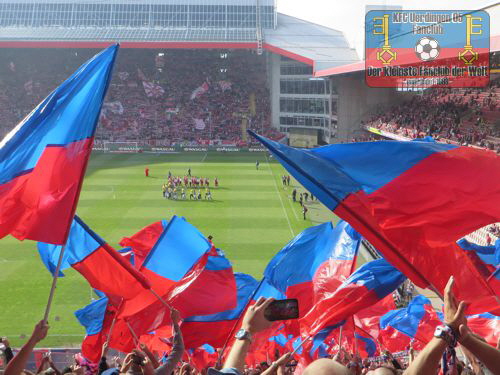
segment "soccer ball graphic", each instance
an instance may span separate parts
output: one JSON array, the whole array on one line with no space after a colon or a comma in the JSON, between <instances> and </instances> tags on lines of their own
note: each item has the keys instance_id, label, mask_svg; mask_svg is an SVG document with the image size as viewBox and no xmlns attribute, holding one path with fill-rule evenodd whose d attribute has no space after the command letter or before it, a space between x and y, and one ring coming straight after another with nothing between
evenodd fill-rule
<instances>
[{"instance_id":1,"label":"soccer ball graphic","mask_svg":"<svg viewBox=\"0 0 500 375\"><path fill-rule=\"evenodd\" d=\"M423 37L416 43L415 48L415 52L417 57L423 61L430 61L435 59L439 55L440 51L440 47L438 42L436 39L429 37Z\"/></svg>"}]
</instances>

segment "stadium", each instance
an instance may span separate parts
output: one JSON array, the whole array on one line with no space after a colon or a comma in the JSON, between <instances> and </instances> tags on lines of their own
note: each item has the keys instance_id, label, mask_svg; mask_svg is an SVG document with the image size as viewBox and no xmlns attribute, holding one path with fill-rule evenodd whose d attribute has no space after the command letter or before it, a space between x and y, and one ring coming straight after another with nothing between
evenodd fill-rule
<instances>
[{"instance_id":1,"label":"stadium","mask_svg":"<svg viewBox=\"0 0 500 375\"><path fill-rule=\"evenodd\" d=\"M447 323L457 344L459 328L450 316L459 306L446 283L453 274L458 298L472 302L466 321L488 344L459 344L474 354L458 356L462 367L481 362L494 373L500 351L488 352L500 339L499 273L500 219L497 207L500 140L500 37L492 26L479 61L488 61L488 84L462 87L421 87L401 78L392 88L367 85L369 54L352 48L344 32L279 12L274 0L8 0L0 2L0 138L0 205L2 303L1 342L0 371L6 375L20 375L12 363L22 359L19 351L46 310L48 291L56 291L43 337L22 364L35 374L71 365L75 353L77 366L63 372L97 374L104 342L112 351L105 367L120 372L146 372L147 360L138 367L121 365L134 347L153 362L152 370L198 374L212 366L236 368L229 373L242 374L232 355L237 352L244 313L258 296L298 300L300 319L268 326L254 338L246 357L247 373L320 373L316 358L335 358L340 367L324 373L364 373L386 365L403 372L415 351L432 344L433 329ZM447 61L445 45L426 47L422 37L411 53L413 59ZM382 325L397 313L411 319L414 307L421 322L407 331L398 319ZM364 11L403 11L403 6L367 6ZM424 34L440 33L442 18L437 24L414 30ZM493 26L498 9L491 5L470 14L487 10ZM372 285L361 274L374 280L372 293L348 285ZM53 203L75 194L65 211ZM61 224L65 241L53 240ZM412 140L433 137L436 146ZM34 198L43 189L53 189L50 196ZM62 153L46 160L44 149ZM59 253L60 261L64 276L56 278ZM180 312L178 319L169 313L172 307ZM68 129L63 137L55 124ZM80 130L88 121L90 134ZM179 355L179 335L185 339ZM9 357L9 343L17 356ZM445 318L440 317L444 297Z\"/></svg>"}]
</instances>

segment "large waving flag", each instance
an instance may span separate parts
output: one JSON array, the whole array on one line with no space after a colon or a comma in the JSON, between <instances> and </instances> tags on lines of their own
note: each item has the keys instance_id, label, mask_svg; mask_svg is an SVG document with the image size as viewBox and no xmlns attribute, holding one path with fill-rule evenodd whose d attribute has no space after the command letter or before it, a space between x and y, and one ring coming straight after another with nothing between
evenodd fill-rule
<instances>
[{"instance_id":1,"label":"large waving flag","mask_svg":"<svg viewBox=\"0 0 500 375\"><path fill-rule=\"evenodd\" d=\"M477 334L482 337L491 345L495 347L500 339L500 317L489 313L483 313L479 314L467 316L467 324L470 329Z\"/></svg>"},{"instance_id":2,"label":"large waving flag","mask_svg":"<svg viewBox=\"0 0 500 375\"><path fill-rule=\"evenodd\" d=\"M495 293L467 255L456 243L458 239L486 225L500 221L500 178L492 182L491 176L500 175L500 157L492 152L422 140L411 142L386 141L331 145L307 150L292 148L249 132L267 147L286 169L308 190L337 215L348 222L383 254L385 258L422 288L431 287L442 293L450 276L454 274L457 285L458 298L473 303L469 308L473 312L491 311L500 306Z\"/></svg>"},{"instance_id":3,"label":"large waving flag","mask_svg":"<svg viewBox=\"0 0 500 375\"><path fill-rule=\"evenodd\" d=\"M500 265L500 239L496 241L494 245L484 246L478 245L474 243L470 242L465 239L462 239L457 242L459 246L466 250L474 253L486 264L491 266L495 268Z\"/></svg>"},{"instance_id":4,"label":"large waving flag","mask_svg":"<svg viewBox=\"0 0 500 375\"><path fill-rule=\"evenodd\" d=\"M55 244L64 244L75 212L88 159L92 149L93 139L103 101L111 76L112 69L119 45L115 45L101 52L84 64L46 98L0 142L0 238L10 234L21 240L28 239Z\"/></svg>"},{"instance_id":5,"label":"large waving flag","mask_svg":"<svg viewBox=\"0 0 500 375\"><path fill-rule=\"evenodd\" d=\"M359 355L363 358L376 356L378 354L378 350L377 345L374 339L362 331L358 331L354 333L355 347L358 351Z\"/></svg>"},{"instance_id":6,"label":"large waving flag","mask_svg":"<svg viewBox=\"0 0 500 375\"><path fill-rule=\"evenodd\" d=\"M389 312L380 318L380 325L382 329L386 329L389 326L410 337L419 341L424 344L426 344L432 339L435 328L441 324L441 322L436 312L427 298L421 295L418 295L412 300L406 308L394 310Z\"/></svg>"},{"instance_id":7,"label":"large waving flag","mask_svg":"<svg viewBox=\"0 0 500 375\"><path fill-rule=\"evenodd\" d=\"M107 340L110 334L109 347L121 351L127 352L135 347L134 338L125 321L116 319L120 303L118 299L111 299L106 297L102 297L79 310L75 311L75 316L86 331L86 335L82 343L82 353L85 358L94 363L98 363L101 357L102 347Z\"/></svg>"},{"instance_id":8,"label":"large waving flag","mask_svg":"<svg viewBox=\"0 0 500 375\"><path fill-rule=\"evenodd\" d=\"M206 315L214 314L232 309L237 306L237 289L234 272L231 263L220 249L212 248L209 253L205 267L194 281L187 286L182 292L172 297L169 301L183 316Z\"/></svg>"},{"instance_id":9,"label":"large waving flag","mask_svg":"<svg viewBox=\"0 0 500 375\"><path fill-rule=\"evenodd\" d=\"M241 273L235 273L237 289L237 304L236 308L219 313L210 315L189 317L184 320L181 326L182 331L186 348L196 348L204 344L208 344L218 348L223 347L235 324L240 318L254 294L259 284L252 276Z\"/></svg>"},{"instance_id":10,"label":"large waving flag","mask_svg":"<svg viewBox=\"0 0 500 375\"><path fill-rule=\"evenodd\" d=\"M298 298L301 315L305 313L314 305L314 290L324 288L328 283L328 288L335 289L342 284L353 271L357 254L361 240L359 235L347 222L341 222L334 228L331 222L328 222L306 229L293 239L279 252L273 258L269 263L264 272L264 276L268 282L283 293L289 298Z\"/></svg>"},{"instance_id":11,"label":"large waving flag","mask_svg":"<svg viewBox=\"0 0 500 375\"><path fill-rule=\"evenodd\" d=\"M378 339L380 334L380 318L391 310L395 310L396 307L392 293L384 298L376 304L368 307L358 312L353 316L354 322L356 327L366 332L366 334L375 339Z\"/></svg>"},{"instance_id":12,"label":"large waving flag","mask_svg":"<svg viewBox=\"0 0 500 375\"><path fill-rule=\"evenodd\" d=\"M140 271L150 282L153 290L160 296L168 300L185 291L188 286L192 284L204 269L208 259L208 255L211 245L201 232L183 218L173 216L167 225L162 234L143 262ZM134 315L141 311L157 303L161 304L152 293L145 291L125 303L121 313L123 317Z\"/></svg>"},{"instance_id":13,"label":"large waving flag","mask_svg":"<svg viewBox=\"0 0 500 375\"><path fill-rule=\"evenodd\" d=\"M123 247L130 247L133 251L135 260L134 265L137 269L141 268L142 264L158 240L168 224L168 220L162 220L151 224L141 229L141 230L130 237L123 237L119 244Z\"/></svg>"},{"instance_id":14,"label":"large waving flag","mask_svg":"<svg viewBox=\"0 0 500 375\"><path fill-rule=\"evenodd\" d=\"M132 267L122 255L112 248L83 222L79 217L75 215L71 228L61 263L61 270L72 267L84 276L92 287L107 294L127 299L135 298L137 294L150 288L150 284L143 275ZM38 249L42 260L52 274L54 273L62 249L62 245L55 245L38 242Z\"/></svg>"},{"instance_id":15,"label":"large waving flag","mask_svg":"<svg viewBox=\"0 0 500 375\"><path fill-rule=\"evenodd\" d=\"M303 328L306 334L314 335L324 328L338 323L346 319L362 309L375 304L392 292L407 278L404 275L392 266L384 259L378 259L363 265L357 270L339 287L335 290L331 290L324 288L316 295L314 307L300 320L303 324Z\"/></svg>"}]
</instances>

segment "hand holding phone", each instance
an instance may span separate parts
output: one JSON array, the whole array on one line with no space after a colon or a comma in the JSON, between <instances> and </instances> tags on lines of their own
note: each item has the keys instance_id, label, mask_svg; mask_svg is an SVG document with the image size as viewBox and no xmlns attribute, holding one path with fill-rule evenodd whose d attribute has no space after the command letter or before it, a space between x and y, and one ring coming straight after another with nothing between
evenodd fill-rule
<instances>
[{"instance_id":1,"label":"hand holding phone","mask_svg":"<svg viewBox=\"0 0 500 375\"><path fill-rule=\"evenodd\" d=\"M270 321L275 321L284 320L295 319L299 318L299 314L298 299L285 299L283 300L276 300L270 303L270 305L265 309L264 314L265 318Z\"/></svg>"}]
</instances>

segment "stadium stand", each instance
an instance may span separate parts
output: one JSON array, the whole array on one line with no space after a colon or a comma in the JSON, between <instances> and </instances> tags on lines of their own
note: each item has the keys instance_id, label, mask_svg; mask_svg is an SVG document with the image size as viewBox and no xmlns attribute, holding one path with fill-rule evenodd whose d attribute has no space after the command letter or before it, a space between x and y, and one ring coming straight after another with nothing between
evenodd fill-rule
<instances>
[{"instance_id":1,"label":"stadium stand","mask_svg":"<svg viewBox=\"0 0 500 375\"><path fill-rule=\"evenodd\" d=\"M447 143L462 144L491 149L500 152L500 125L498 121L500 110L498 103L500 92L500 79L496 78L487 89L473 88L431 89L425 91L423 95L413 96L410 101L388 108L384 108L368 119L367 126L371 126L384 131L412 139L430 136Z\"/></svg>"},{"instance_id":2,"label":"stadium stand","mask_svg":"<svg viewBox=\"0 0 500 375\"><path fill-rule=\"evenodd\" d=\"M144 140L161 142L165 145L184 143L193 144L206 144L212 140L221 144L242 145L246 129L256 130L275 139L283 136L270 126L270 98L266 83L265 61L251 51L239 50L229 52L221 50L181 50L170 52L165 56L142 50L124 50L117 61L116 73L107 96L97 135L97 140L116 141ZM46 50L36 52L36 57L45 63L39 64L27 53L23 54L16 50L15 57L5 56L3 60L0 85L0 117L2 124L2 136L26 115L39 102L64 79L65 74L76 67L69 63L71 54L91 54L96 52L86 50L77 52Z\"/></svg>"}]
</instances>

